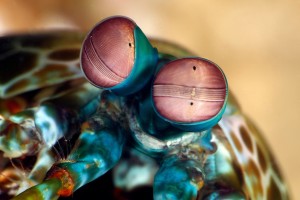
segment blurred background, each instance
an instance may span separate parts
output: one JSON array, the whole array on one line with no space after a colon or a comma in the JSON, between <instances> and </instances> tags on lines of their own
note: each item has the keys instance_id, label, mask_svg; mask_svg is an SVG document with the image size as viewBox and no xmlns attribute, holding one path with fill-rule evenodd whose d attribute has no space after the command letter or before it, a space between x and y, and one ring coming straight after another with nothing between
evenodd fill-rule
<instances>
[{"instance_id":1,"label":"blurred background","mask_svg":"<svg viewBox=\"0 0 300 200\"><path fill-rule=\"evenodd\" d=\"M129 0L24 0L0 0L0 35L5 35L10 33L31 32L52 29L79 29L87 32L99 20L112 15L125 15L133 19L147 35L165 39L175 42L187 48L201 56L213 61L223 68L227 76L230 87L237 98L244 111L256 124L262 131L273 151L288 181L293 199L300 199L299 189L300 185L300 158L299 154L300 146L300 136L298 132L300 106L300 1L284 0L247 0L241 1L236 0L218 1L184 0L163 1L159 0L141 0L137 1Z\"/></svg>"}]
</instances>

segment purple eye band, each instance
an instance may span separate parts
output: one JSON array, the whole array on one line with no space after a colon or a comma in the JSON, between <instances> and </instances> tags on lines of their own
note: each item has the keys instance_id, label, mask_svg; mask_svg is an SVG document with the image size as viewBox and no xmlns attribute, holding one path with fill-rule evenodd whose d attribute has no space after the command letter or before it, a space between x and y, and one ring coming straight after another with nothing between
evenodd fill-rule
<instances>
[{"instance_id":1,"label":"purple eye band","mask_svg":"<svg viewBox=\"0 0 300 200\"><path fill-rule=\"evenodd\" d=\"M154 85L153 88L153 96L156 97L172 97L177 98L188 99L198 101L213 101L211 102L218 101L224 101L226 96L226 88L201 88L185 86L173 85Z\"/></svg>"},{"instance_id":2,"label":"purple eye band","mask_svg":"<svg viewBox=\"0 0 300 200\"><path fill-rule=\"evenodd\" d=\"M226 78L220 68L210 61L200 58L184 58L169 62L159 70L155 78L152 90L152 95L154 106L159 115L170 122L181 123L188 123L209 121L219 115L222 111L226 102L227 88Z\"/></svg>"}]
</instances>

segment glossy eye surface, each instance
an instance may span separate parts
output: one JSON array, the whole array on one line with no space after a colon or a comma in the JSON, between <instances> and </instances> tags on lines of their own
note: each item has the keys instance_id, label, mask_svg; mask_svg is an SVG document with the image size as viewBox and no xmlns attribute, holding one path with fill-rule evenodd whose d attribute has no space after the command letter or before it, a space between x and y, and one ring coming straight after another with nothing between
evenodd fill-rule
<instances>
[{"instance_id":1,"label":"glossy eye surface","mask_svg":"<svg viewBox=\"0 0 300 200\"><path fill-rule=\"evenodd\" d=\"M124 17L112 17L114 18L109 18L101 22L93 28L86 38L83 45L81 56L81 61L82 69L88 80L97 87L102 87L107 88L112 87L120 83L126 79L130 73L134 64L135 54L134 45L135 47L134 35L135 23L129 19Z\"/></svg>"},{"instance_id":2,"label":"glossy eye surface","mask_svg":"<svg viewBox=\"0 0 300 200\"><path fill-rule=\"evenodd\" d=\"M150 80L155 71L158 58L158 52L150 43L145 35L141 30L131 19L120 16L107 18L95 26L87 36L83 44L81 51L81 68L89 82L97 87L111 90L113 92L118 95L124 96L132 94L142 89Z\"/></svg>"},{"instance_id":3,"label":"glossy eye surface","mask_svg":"<svg viewBox=\"0 0 300 200\"><path fill-rule=\"evenodd\" d=\"M210 61L200 58L184 58L182 59L176 60L166 64L157 74L154 81L152 95L154 106L159 115L168 120L177 123L194 123L208 121L214 118L221 117L221 113L224 109L226 103L227 89L227 84L225 76L219 67Z\"/></svg>"}]
</instances>

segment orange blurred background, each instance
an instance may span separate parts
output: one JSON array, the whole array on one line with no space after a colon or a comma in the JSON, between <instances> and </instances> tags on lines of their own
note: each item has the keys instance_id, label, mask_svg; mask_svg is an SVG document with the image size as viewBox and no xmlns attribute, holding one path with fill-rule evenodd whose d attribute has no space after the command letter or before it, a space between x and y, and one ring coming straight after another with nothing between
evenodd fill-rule
<instances>
[{"instance_id":1,"label":"orange blurred background","mask_svg":"<svg viewBox=\"0 0 300 200\"><path fill-rule=\"evenodd\" d=\"M136 1L130 0L91 0L87 1L79 0L0 0L0 35L5 35L14 32L35 32L40 30L74 28L86 31L103 18L113 15L125 15L133 19L147 35L166 39L180 44L201 56L213 61L222 67L228 79L229 85L239 101L245 113L250 116L262 131L279 162L290 186L293 199L300 199L300 194L296 192L300 186L300 158L298 154L300 149L300 135L297 135L297 126L299 122L300 82L300 2L290 0L262 1L256 0L240 1L236 0L214 1L187 0L183 1L177 0L170 1L154 0L149 1L143 0Z\"/></svg>"}]
</instances>

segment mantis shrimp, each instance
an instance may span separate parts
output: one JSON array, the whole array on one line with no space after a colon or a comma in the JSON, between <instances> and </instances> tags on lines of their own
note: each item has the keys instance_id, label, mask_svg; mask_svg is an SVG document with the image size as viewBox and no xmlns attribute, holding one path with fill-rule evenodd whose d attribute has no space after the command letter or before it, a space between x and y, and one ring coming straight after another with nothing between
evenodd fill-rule
<instances>
[{"instance_id":1,"label":"mantis shrimp","mask_svg":"<svg viewBox=\"0 0 300 200\"><path fill-rule=\"evenodd\" d=\"M59 33L7 36L0 39L1 64L0 85L0 142L1 158L0 194L3 198L22 199L54 199L71 196L81 187L112 172L114 199L128 199L127 193L144 185L153 188L153 199L180 199L184 200L203 199L288 199L287 188L271 153L262 137L251 121L244 115L228 88L226 76L220 67L211 61L193 54L183 48L167 42L153 39L148 39L134 21L126 17L114 16L101 21L84 37L79 33Z\"/></svg>"}]
</instances>

